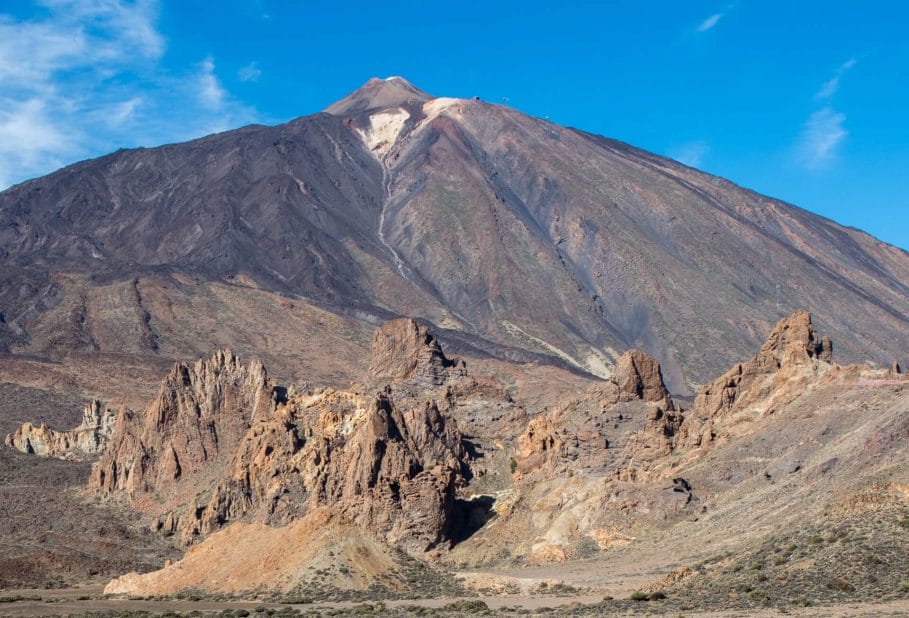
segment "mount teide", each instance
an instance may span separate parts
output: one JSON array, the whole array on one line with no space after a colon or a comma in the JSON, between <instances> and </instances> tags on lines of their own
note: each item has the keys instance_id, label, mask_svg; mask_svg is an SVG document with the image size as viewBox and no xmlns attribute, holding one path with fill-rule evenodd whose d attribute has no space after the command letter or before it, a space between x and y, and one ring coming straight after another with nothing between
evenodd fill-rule
<instances>
[{"instance_id":1,"label":"mount teide","mask_svg":"<svg viewBox=\"0 0 909 618\"><path fill-rule=\"evenodd\" d=\"M533 118L512 109L475 100L430 97L400 78L371 81L324 112L273 127L251 126L182 144L117 152L11 188L0 195L0 347L12 358L64 359L84 355L165 363L225 346L264 355L275 372L314 372L320 348L331 347L335 360L353 359L366 344L365 326L394 315L415 315L447 330L447 338L508 358L543 358L605 377L622 351L635 345L658 357L673 391L686 393L756 347L769 327L792 308L809 308L819 328L837 341L839 359L885 362L905 357L909 348L909 254L857 231L628 145ZM284 354L263 332L338 339ZM240 305L256 319L237 322ZM205 325L185 328L183 315Z\"/></svg>"}]
</instances>

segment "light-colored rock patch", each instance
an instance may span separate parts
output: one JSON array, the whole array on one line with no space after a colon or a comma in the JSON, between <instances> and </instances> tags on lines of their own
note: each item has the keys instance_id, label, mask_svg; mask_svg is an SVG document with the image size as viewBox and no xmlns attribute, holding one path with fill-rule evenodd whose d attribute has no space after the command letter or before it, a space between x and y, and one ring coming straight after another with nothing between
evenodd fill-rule
<instances>
[{"instance_id":1,"label":"light-colored rock patch","mask_svg":"<svg viewBox=\"0 0 909 618\"><path fill-rule=\"evenodd\" d=\"M406 121L410 118L410 114L402 107L377 113L369 117L370 127L366 129L358 128L357 133L371 152L375 153L378 158L383 158L393 146L401 132Z\"/></svg>"}]
</instances>

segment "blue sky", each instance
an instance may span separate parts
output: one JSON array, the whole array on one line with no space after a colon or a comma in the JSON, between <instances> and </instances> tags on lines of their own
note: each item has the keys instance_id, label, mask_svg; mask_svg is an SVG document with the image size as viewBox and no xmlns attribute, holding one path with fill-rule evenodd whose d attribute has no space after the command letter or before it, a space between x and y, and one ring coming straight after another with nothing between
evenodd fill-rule
<instances>
[{"instance_id":1,"label":"blue sky","mask_svg":"<svg viewBox=\"0 0 909 618\"><path fill-rule=\"evenodd\" d=\"M564 124L612 137L673 158L866 231L906 249L909 244L909 2L764 0L628 2L293 2L289 0L40 0L0 0L0 187L121 147L149 146L186 139L255 122L276 123L318 111L374 76L400 75L435 96L477 96Z\"/></svg>"}]
</instances>

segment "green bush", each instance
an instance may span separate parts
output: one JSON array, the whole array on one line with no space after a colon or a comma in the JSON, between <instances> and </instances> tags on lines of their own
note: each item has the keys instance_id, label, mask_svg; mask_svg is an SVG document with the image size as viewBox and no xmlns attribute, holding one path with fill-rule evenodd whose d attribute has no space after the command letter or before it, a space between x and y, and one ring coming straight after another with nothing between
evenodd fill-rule
<instances>
[{"instance_id":1,"label":"green bush","mask_svg":"<svg viewBox=\"0 0 909 618\"><path fill-rule=\"evenodd\" d=\"M768 601L769 599L768 595L764 592L760 590L753 590L749 592L748 591L747 595L749 599L755 602L763 603Z\"/></svg>"},{"instance_id":2,"label":"green bush","mask_svg":"<svg viewBox=\"0 0 909 618\"><path fill-rule=\"evenodd\" d=\"M647 592L641 591L635 591L630 595L630 600L639 601L644 601L649 600L650 596Z\"/></svg>"}]
</instances>

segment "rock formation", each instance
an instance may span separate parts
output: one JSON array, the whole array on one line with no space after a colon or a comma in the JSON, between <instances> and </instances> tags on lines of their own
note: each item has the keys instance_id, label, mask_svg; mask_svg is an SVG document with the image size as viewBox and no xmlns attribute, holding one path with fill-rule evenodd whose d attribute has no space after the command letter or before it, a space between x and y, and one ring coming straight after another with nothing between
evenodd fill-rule
<instances>
[{"instance_id":1,"label":"rock formation","mask_svg":"<svg viewBox=\"0 0 909 618\"><path fill-rule=\"evenodd\" d=\"M451 377L462 377L466 375L466 366L463 360L446 358L439 343L426 326L410 318L401 318L387 322L375 331L372 347L372 359L369 370L372 377L379 382L411 381L423 386L441 385Z\"/></svg>"},{"instance_id":2,"label":"rock formation","mask_svg":"<svg viewBox=\"0 0 909 618\"><path fill-rule=\"evenodd\" d=\"M523 473L545 466L555 470L566 466L604 468L616 464L616 457L627 447L627 443L641 440L621 440L617 449L616 439L619 434L617 420L626 426L636 415L648 422L634 427L641 430L648 443L659 442L659 452L665 453L670 447L666 437L674 434L681 417L666 413L675 407L664 384L659 362L640 350L629 350L620 359L612 379L589 389L582 398L567 403L531 420L525 432L518 438L515 458L517 471Z\"/></svg>"},{"instance_id":3,"label":"rock formation","mask_svg":"<svg viewBox=\"0 0 909 618\"><path fill-rule=\"evenodd\" d=\"M441 414L434 402L422 402L412 406L397 405L385 392L370 399L351 393L329 391L318 395L295 398L280 407L273 418L260 420L251 427L206 506L189 508L176 524L185 540L212 532L224 523L249 515L270 523L287 523L315 506L327 506L390 543L418 555L448 541L453 523L456 487L464 481L462 473L467 458L455 422Z\"/></svg>"},{"instance_id":4,"label":"rock formation","mask_svg":"<svg viewBox=\"0 0 909 618\"><path fill-rule=\"evenodd\" d=\"M125 412L118 417L108 447L94 467L90 486L103 494L122 492L152 517L152 528L177 535L188 544L240 519L286 525L316 507L328 507L387 542L419 555L451 540L457 487L464 483L468 457L455 421L440 410L435 400L423 398L420 386L437 386L453 375L464 375L464 364L446 358L434 336L415 321L401 318L381 328L376 335L373 377L403 381L416 390L382 387L372 395L357 391L318 390L279 398L262 365L256 361L245 367L229 352L219 352L209 361L174 366L152 404L141 414Z\"/></svg>"},{"instance_id":5,"label":"rock formation","mask_svg":"<svg viewBox=\"0 0 909 618\"><path fill-rule=\"evenodd\" d=\"M84 408L82 421L78 427L68 431L60 431L43 424L36 426L26 421L14 434L7 435L5 441L6 445L25 453L65 459L85 459L98 455L104 448L113 430L116 412L103 406L100 401L94 400Z\"/></svg>"},{"instance_id":6,"label":"rock formation","mask_svg":"<svg viewBox=\"0 0 909 618\"><path fill-rule=\"evenodd\" d=\"M624 353L617 363L613 379L619 388L619 397L626 401L641 400L655 402L665 401L668 397L669 393L664 383L662 373L659 362L654 358L639 350L633 349Z\"/></svg>"},{"instance_id":7,"label":"rock formation","mask_svg":"<svg viewBox=\"0 0 909 618\"><path fill-rule=\"evenodd\" d=\"M131 496L141 493L150 494L161 488L171 490L175 482L209 471L219 462L223 465L231 457L254 419L271 417L275 404L273 386L261 364L257 360L244 367L230 351L219 351L208 361L199 361L194 364L176 363L161 385L158 395L142 414L125 411L118 415L110 440L99 461L94 465L90 483L91 487L106 495L121 489Z\"/></svg>"},{"instance_id":8,"label":"rock formation","mask_svg":"<svg viewBox=\"0 0 909 618\"><path fill-rule=\"evenodd\" d=\"M814 379L830 369L832 360L832 344L828 337L819 338L812 324L810 313L802 310L794 313L778 322L757 354L749 360L736 365L722 376L698 392L691 410L685 414L686 420L681 432L681 443L690 447L702 446L736 431L736 426L774 412L803 392Z\"/></svg>"}]
</instances>

